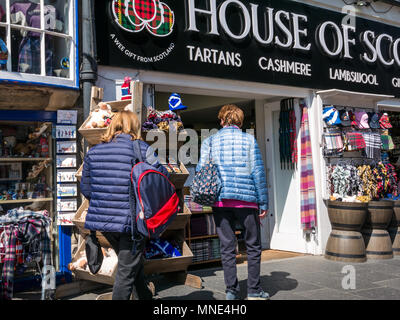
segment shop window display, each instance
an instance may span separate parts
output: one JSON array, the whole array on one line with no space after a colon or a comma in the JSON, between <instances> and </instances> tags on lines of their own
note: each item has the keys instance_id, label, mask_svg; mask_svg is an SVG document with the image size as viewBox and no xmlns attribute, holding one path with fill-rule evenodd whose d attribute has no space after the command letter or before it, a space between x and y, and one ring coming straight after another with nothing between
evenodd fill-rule
<instances>
[{"instance_id":1,"label":"shop window display","mask_svg":"<svg viewBox=\"0 0 400 320\"><path fill-rule=\"evenodd\" d=\"M0 27L0 71L2 70L6 70L7 68L8 55L8 51L6 39L6 29L2 27Z\"/></svg>"},{"instance_id":2,"label":"shop window display","mask_svg":"<svg viewBox=\"0 0 400 320\"><path fill-rule=\"evenodd\" d=\"M1 39L6 39L9 32L11 41L8 45L8 49L9 53L7 58L11 60L11 70L7 71L66 78L70 78L70 70L71 46L73 38L71 25L69 20L71 8L71 1L59 0L46 0L42 5L40 0L9 0L9 25L6 18L6 0L0 0L0 18L3 23L4 29L0 34ZM41 21L43 15L43 26Z\"/></svg>"}]
</instances>

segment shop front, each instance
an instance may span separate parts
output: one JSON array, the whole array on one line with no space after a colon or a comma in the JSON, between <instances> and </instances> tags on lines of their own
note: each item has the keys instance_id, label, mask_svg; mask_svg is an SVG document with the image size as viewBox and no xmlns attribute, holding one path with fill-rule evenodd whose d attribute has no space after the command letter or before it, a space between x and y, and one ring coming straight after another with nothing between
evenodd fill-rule
<instances>
[{"instance_id":1,"label":"shop front","mask_svg":"<svg viewBox=\"0 0 400 320\"><path fill-rule=\"evenodd\" d=\"M2 274L2 281L10 281L11 286L15 291L40 285L42 271L48 270L53 276L57 272L57 279L63 278L66 269L62 267L71 255L69 243L69 231L62 226L73 224L63 223L72 210L76 210L77 193L75 184L75 194L64 193L68 184L75 180L77 147L76 142L76 129L78 109L77 103L79 95L78 40L78 1L72 0L52 1L0 0L0 167L1 217L0 228L2 232L0 251ZM14 268L5 265L4 255L8 253L11 237L7 237L9 230L14 230L26 222L23 217L32 214L39 214L31 221L42 221L47 227L42 230L41 237L49 238L49 260L45 261L41 255L43 247L29 241L24 247L20 242L15 255ZM15 271L12 279L8 279L9 273L5 273L6 268Z\"/></svg>"},{"instance_id":2,"label":"shop front","mask_svg":"<svg viewBox=\"0 0 400 320\"><path fill-rule=\"evenodd\" d=\"M284 250L312 254L324 254L332 228L328 216L327 200L331 195L328 190L326 174L329 162L324 152L324 132L326 126L323 116L324 106L333 104L339 109L363 109L379 112L379 101L390 100L400 96L398 81L400 66L400 30L396 26L363 17L349 16L337 11L293 1L246 1L233 0L217 1L207 0L201 1L187 0L177 3L170 1L146 1L146 11L133 1L96 1L95 16L98 48L99 66L99 79L96 86L104 88L104 101L120 100L123 96L124 78L129 77L144 83L143 103L161 111L167 110L171 93L178 93L187 109L180 112L184 128L193 130L200 137L193 154L198 155L201 139L218 127L217 112L222 105L233 103L239 105L245 112L246 117L243 129L255 134L264 157L269 189L269 215L262 225L262 241L264 249ZM192 242L192 252L203 238L212 239L211 234L202 234L191 226L191 231L199 232ZM185 165L192 177L198 157L194 156ZM191 212L207 215L210 208L193 208ZM191 219L193 223L202 223L195 213ZM308 137L308 148L301 142ZM184 186L190 187L191 176Z\"/></svg>"}]
</instances>

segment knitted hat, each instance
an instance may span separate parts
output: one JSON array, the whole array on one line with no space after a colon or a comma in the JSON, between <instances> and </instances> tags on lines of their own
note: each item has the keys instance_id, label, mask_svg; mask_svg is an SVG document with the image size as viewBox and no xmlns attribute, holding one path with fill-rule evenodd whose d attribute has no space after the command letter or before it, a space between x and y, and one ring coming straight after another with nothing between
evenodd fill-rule
<instances>
[{"instance_id":1,"label":"knitted hat","mask_svg":"<svg viewBox=\"0 0 400 320\"><path fill-rule=\"evenodd\" d=\"M341 124L341 119L340 121L339 113L335 107L333 106L328 106L323 109L323 120L329 125L337 125Z\"/></svg>"},{"instance_id":2,"label":"knitted hat","mask_svg":"<svg viewBox=\"0 0 400 320\"><path fill-rule=\"evenodd\" d=\"M354 113L350 111L349 110L349 114L352 127L353 126L358 126L356 121L356 117Z\"/></svg>"},{"instance_id":3,"label":"knitted hat","mask_svg":"<svg viewBox=\"0 0 400 320\"><path fill-rule=\"evenodd\" d=\"M182 101L180 95L176 93L173 93L169 98L168 102L169 104L169 109L172 111L180 110L184 110L187 109L187 106L183 106Z\"/></svg>"},{"instance_id":4,"label":"knitted hat","mask_svg":"<svg viewBox=\"0 0 400 320\"><path fill-rule=\"evenodd\" d=\"M379 118L379 114L377 113L372 113L372 116L370 116L370 120L369 124L371 128L375 129L379 129L380 127Z\"/></svg>"},{"instance_id":5,"label":"knitted hat","mask_svg":"<svg viewBox=\"0 0 400 320\"><path fill-rule=\"evenodd\" d=\"M381 128L383 129L387 129L392 128L392 126L389 121L389 118L387 113L384 113L381 117L379 121L380 123Z\"/></svg>"},{"instance_id":6,"label":"knitted hat","mask_svg":"<svg viewBox=\"0 0 400 320\"><path fill-rule=\"evenodd\" d=\"M121 86L121 100L129 100L131 99L131 95L130 84L132 79L130 77L126 77L124 78L124 82Z\"/></svg>"},{"instance_id":7,"label":"knitted hat","mask_svg":"<svg viewBox=\"0 0 400 320\"><path fill-rule=\"evenodd\" d=\"M341 124L343 126L351 126L350 116L348 111L344 110L342 110L338 113L340 114Z\"/></svg>"},{"instance_id":8,"label":"knitted hat","mask_svg":"<svg viewBox=\"0 0 400 320\"><path fill-rule=\"evenodd\" d=\"M355 112L355 114L357 126L360 129L368 129L370 128L368 122L368 116L366 112L361 112L361 111L359 112Z\"/></svg>"}]
</instances>

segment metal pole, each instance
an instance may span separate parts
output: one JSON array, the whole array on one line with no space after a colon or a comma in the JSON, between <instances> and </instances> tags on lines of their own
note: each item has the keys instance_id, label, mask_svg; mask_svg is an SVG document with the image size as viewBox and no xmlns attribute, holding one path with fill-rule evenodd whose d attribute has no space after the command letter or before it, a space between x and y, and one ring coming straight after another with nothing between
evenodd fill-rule
<instances>
[{"instance_id":1,"label":"metal pole","mask_svg":"<svg viewBox=\"0 0 400 320\"><path fill-rule=\"evenodd\" d=\"M84 119L88 118L90 111L90 104L91 92L92 86L97 82L97 58L96 43L94 11L95 0L86 0L81 2L82 4L82 62L80 75L83 87L83 97Z\"/></svg>"}]
</instances>

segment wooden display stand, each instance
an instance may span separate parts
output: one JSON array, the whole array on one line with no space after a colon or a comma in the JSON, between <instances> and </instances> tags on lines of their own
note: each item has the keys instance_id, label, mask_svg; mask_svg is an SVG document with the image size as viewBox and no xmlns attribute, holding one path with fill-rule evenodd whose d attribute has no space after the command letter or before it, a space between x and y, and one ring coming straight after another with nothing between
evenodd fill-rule
<instances>
[{"instance_id":1,"label":"wooden display stand","mask_svg":"<svg viewBox=\"0 0 400 320\"><path fill-rule=\"evenodd\" d=\"M173 282L199 288L203 287L201 278L187 273L187 268L192 262L193 255L186 241L186 226L190 219L191 213L188 207L184 205L183 190L183 186L189 175L185 167L181 164L180 167L182 173L178 174L172 174L170 180L175 185L180 201L180 207L182 209L175 219L168 227L162 235L162 238L175 240L180 246L182 253L181 257L145 260L144 269L144 274L161 274ZM128 104L133 103L134 111L137 115L141 123L143 123L147 114L147 110L142 104L143 83L134 80L131 84L132 100L105 102L111 106L113 111L123 110ZM88 142L90 147L100 143L101 137L107 129L106 128L92 129L84 129L89 117L82 125L79 130L82 135ZM93 275L88 272L81 270L78 272L74 272L75 278L110 284L113 284L115 275L107 277L103 276ZM82 237L84 237L90 232L84 228L84 221L81 217L88 205L87 199L85 200L75 215L73 222L77 227ZM98 103L102 101L103 97L103 90L96 87L92 87L91 110L95 109ZM81 180L82 170L82 166L78 169L77 176L78 180ZM81 242L77 255L84 247L84 241ZM99 237L99 242L108 247L106 243L102 242L103 237ZM147 134L143 133L142 138L146 141ZM170 146L167 135L167 145Z\"/></svg>"}]
</instances>

